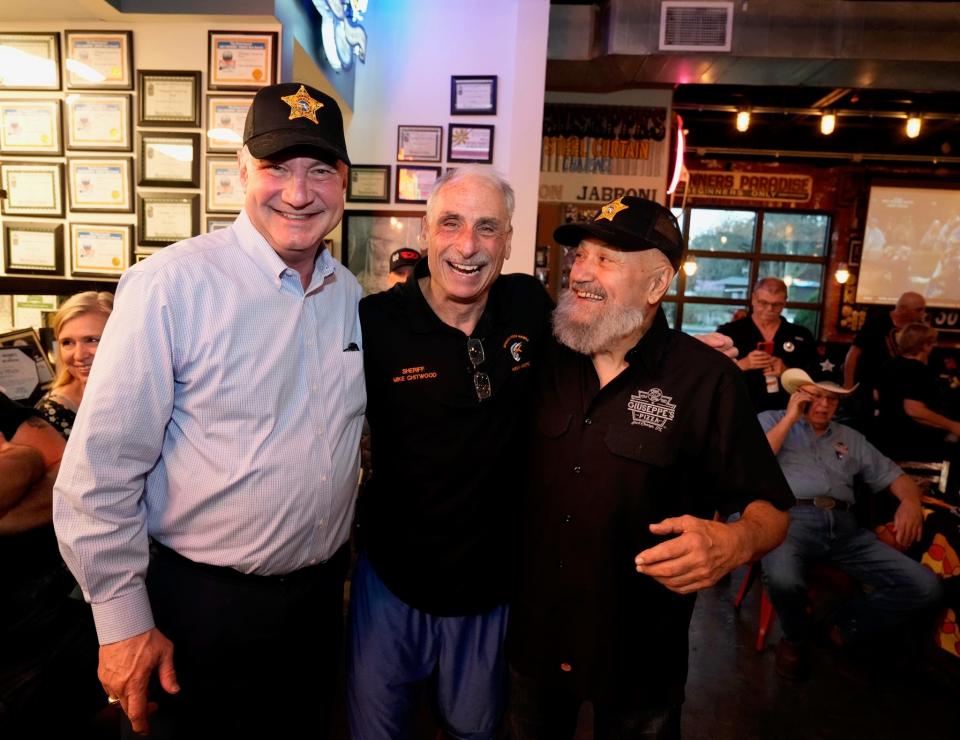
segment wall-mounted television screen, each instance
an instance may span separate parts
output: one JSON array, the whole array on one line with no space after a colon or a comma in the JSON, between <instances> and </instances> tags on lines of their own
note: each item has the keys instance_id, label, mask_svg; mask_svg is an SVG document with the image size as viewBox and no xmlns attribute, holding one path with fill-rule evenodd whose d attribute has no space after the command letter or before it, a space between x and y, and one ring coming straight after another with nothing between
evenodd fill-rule
<instances>
[{"instance_id":1,"label":"wall-mounted television screen","mask_svg":"<svg viewBox=\"0 0 960 740\"><path fill-rule=\"evenodd\" d=\"M925 295L928 305L944 308L960 308L960 190L887 186L873 186L870 191L856 299L858 303L877 304L893 304L903 292L913 291Z\"/></svg>"}]
</instances>

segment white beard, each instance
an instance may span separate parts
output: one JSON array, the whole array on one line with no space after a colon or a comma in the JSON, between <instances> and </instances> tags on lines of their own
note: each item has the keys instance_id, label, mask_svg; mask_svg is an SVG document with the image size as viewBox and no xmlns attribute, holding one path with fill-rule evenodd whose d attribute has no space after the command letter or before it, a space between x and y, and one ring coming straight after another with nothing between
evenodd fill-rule
<instances>
[{"instance_id":1,"label":"white beard","mask_svg":"<svg viewBox=\"0 0 960 740\"><path fill-rule=\"evenodd\" d=\"M577 305L578 300L569 289L562 293L552 317L554 336L560 343L577 352L589 356L613 347L622 338L636 334L642 328L647 315L647 309L638 307L629 307L616 304L598 303L593 310L581 310L588 307ZM580 289L602 294L602 290L597 284L588 288L582 285Z\"/></svg>"}]
</instances>

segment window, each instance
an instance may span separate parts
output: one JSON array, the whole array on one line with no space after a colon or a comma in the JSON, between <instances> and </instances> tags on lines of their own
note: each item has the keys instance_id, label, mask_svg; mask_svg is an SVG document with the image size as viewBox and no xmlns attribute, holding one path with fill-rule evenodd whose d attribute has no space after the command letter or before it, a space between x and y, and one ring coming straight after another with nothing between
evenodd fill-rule
<instances>
[{"instance_id":1,"label":"window","mask_svg":"<svg viewBox=\"0 0 960 740\"><path fill-rule=\"evenodd\" d=\"M671 325L691 334L715 331L718 325L731 321L737 309L749 309L749 298L754 284L760 277L779 277L789 286L788 304L783 313L784 318L807 327L816 336L818 331L824 295L824 280L830 220L826 214L707 208L688 208L682 214L675 210L684 231L689 257L696 261L697 269L692 276L681 271L667 295L663 304Z\"/></svg>"}]
</instances>

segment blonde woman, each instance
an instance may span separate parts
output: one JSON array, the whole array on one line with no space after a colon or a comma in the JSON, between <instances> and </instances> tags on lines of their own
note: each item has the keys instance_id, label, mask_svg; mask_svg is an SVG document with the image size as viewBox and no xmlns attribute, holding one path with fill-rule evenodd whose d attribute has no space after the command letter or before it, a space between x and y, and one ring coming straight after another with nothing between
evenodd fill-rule
<instances>
[{"instance_id":1,"label":"blonde woman","mask_svg":"<svg viewBox=\"0 0 960 740\"><path fill-rule=\"evenodd\" d=\"M55 335L57 351L57 373L51 389L36 405L43 418L65 437L69 438L84 391L103 330L113 307L113 294L106 292L86 291L70 297L55 314L52 327Z\"/></svg>"}]
</instances>

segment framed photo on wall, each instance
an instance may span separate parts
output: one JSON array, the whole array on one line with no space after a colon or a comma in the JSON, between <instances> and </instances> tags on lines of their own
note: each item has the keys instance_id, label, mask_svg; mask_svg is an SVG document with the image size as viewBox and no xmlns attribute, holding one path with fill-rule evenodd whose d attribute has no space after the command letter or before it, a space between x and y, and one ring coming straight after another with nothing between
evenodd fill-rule
<instances>
[{"instance_id":1,"label":"framed photo on wall","mask_svg":"<svg viewBox=\"0 0 960 740\"><path fill-rule=\"evenodd\" d=\"M492 75L451 76L451 96L450 115L495 115L497 111L497 75Z\"/></svg>"},{"instance_id":2,"label":"framed photo on wall","mask_svg":"<svg viewBox=\"0 0 960 740\"><path fill-rule=\"evenodd\" d=\"M132 157L119 157L117 158L68 158L67 164L70 199L70 210L80 212L133 212Z\"/></svg>"},{"instance_id":3,"label":"framed photo on wall","mask_svg":"<svg viewBox=\"0 0 960 740\"><path fill-rule=\"evenodd\" d=\"M397 161L413 161L440 162L442 158L442 126L414 126L400 125L398 129Z\"/></svg>"},{"instance_id":4,"label":"framed photo on wall","mask_svg":"<svg viewBox=\"0 0 960 740\"><path fill-rule=\"evenodd\" d=\"M141 132L139 136L139 170L138 185L145 186L178 187L200 187L200 135L195 133L163 132Z\"/></svg>"},{"instance_id":5,"label":"framed photo on wall","mask_svg":"<svg viewBox=\"0 0 960 740\"><path fill-rule=\"evenodd\" d=\"M247 114L254 96L222 96L212 95L207 97L207 115L206 148L208 152L235 152L242 147L244 128Z\"/></svg>"},{"instance_id":6,"label":"framed photo on wall","mask_svg":"<svg viewBox=\"0 0 960 740\"><path fill-rule=\"evenodd\" d=\"M0 162L0 187L6 194L0 203L0 209L4 215L56 217L62 218L64 214L63 191L63 163L15 162Z\"/></svg>"},{"instance_id":7,"label":"framed photo on wall","mask_svg":"<svg viewBox=\"0 0 960 740\"><path fill-rule=\"evenodd\" d=\"M420 251L419 241L423 212L411 211L349 211L344 212L341 260L356 276L366 294L382 291L389 287L389 261L391 253L401 248L409 248Z\"/></svg>"},{"instance_id":8,"label":"framed photo on wall","mask_svg":"<svg viewBox=\"0 0 960 740\"><path fill-rule=\"evenodd\" d=\"M4 244L4 269L7 274L64 275L63 225L59 224L49 224L34 222L19 222L5 221L3 228Z\"/></svg>"},{"instance_id":9,"label":"framed photo on wall","mask_svg":"<svg viewBox=\"0 0 960 740\"><path fill-rule=\"evenodd\" d=\"M391 169L390 165L350 165L346 198L350 202L390 203L390 193Z\"/></svg>"},{"instance_id":10,"label":"framed photo on wall","mask_svg":"<svg viewBox=\"0 0 960 740\"><path fill-rule=\"evenodd\" d=\"M118 151L128 151L132 150L131 123L132 99L130 95L118 94L114 95L72 94L66 98L66 114L65 137L67 149Z\"/></svg>"},{"instance_id":11,"label":"framed photo on wall","mask_svg":"<svg viewBox=\"0 0 960 740\"><path fill-rule=\"evenodd\" d=\"M238 212L242 209L244 202L244 190L241 182L239 165L236 157L222 157L208 156L206 162L206 211L216 213L231 213Z\"/></svg>"},{"instance_id":12,"label":"framed photo on wall","mask_svg":"<svg viewBox=\"0 0 960 740\"><path fill-rule=\"evenodd\" d=\"M129 90L133 88L133 56L131 31L69 31L65 32L66 88L71 89L114 89Z\"/></svg>"},{"instance_id":13,"label":"framed photo on wall","mask_svg":"<svg viewBox=\"0 0 960 740\"><path fill-rule=\"evenodd\" d=\"M138 197L138 237L140 245L161 247L199 234L199 194L163 193L144 193Z\"/></svg>"},{"instance_id":14,"label":"framed photo on wall","mask_svg":"<svg viewBox=\"0 0 960 740\"><path fill-rule=\"evenodd\" d=\"M236 219L232 217L212 216L205 216L205 233L209 233L230 227Z\"/></svg>"},{"instance_id":15,"label":"framed photo on wall","mask_svg":"<svg viewBox=\"0 0 960 740\"><path fill-rule=\"evenodd\" d=\"M56 32L50 33L23 32L25 33L0 33L0 46L5 47L12 63L4 65L0 75L0 90L61 90L60 67L60 34Z\"/></svg>"},{"instance_id":16,"label":"framed photo on wall","mask_svg":"<svg viewBox=\"0 0 960 740\"><path fill-rule=\"evenodd\" d=\"M118 277L131 265L133 250L133 226L122 224L90 224L70 223L71 257L71 273L75 275L103 276Z\"/></svg>"},{"instance_id":17,"label":"framed photo on wall","mask_svg":"<svg viewBox=\"0 0 960 740\"><path fill-rule=\"evenodd\" d=\"M441 167L398 165L397 170L395 199L396 203L411 203L422 204L426 202L433 184L441 175Z\"/></svg>"},{"instance_id":18,"label":"framed photo on wall","mask_svg":"<svg viewBox=\"0 0 960 740\"><path fill-rule=\"evenodd\" d=\"M31 407L35 404L49 387L54 377L53 369L34 328L22 328L0 334L0 384L10 399ZM18 296L14 296L14 323L24 327L16 307Z\"/></svg>"},{"instance_id":19,"label":"framed photo on wall","mask_svg":"<svg viewBox=\"0 0 960 740\"><path fill-rule=\"evenodd\" d=\"M493 163L493 154L494 126L490 125L464 124L449 124L447 161L462 163Z\"/></svg>"},{"instance_id":20,"label":"framed photo on wall","mask_svg":"<svg viewBox=\"0 0 960 740\"><path fill-rule=\"evenodd\" d=\"M200 104L201 72L197 71L158 71L138 70L139 108L138 125L154 127L180 127L195 128L200 126L201 115Z\"/></svg>"},{"instance_id":21,"label":"framed photo on wall","mask_svg":"<svg viewBox=\"0 0 960 740\"><path fill-rule=\"evenodd\" d=\"M255 90L274 84L277 79L277 32L264 32L208 31L208 88L216 90Z\"/></svg>"},{"instance_id":22,"label":"framed photo on wall","mask_svg":"<svg viewBox=\"0 0 960 740\"><path fill-rule=\"evenodd\" d=\"M55 99L34 99L30 100L0 100L0 154L11 155L31 155L58 156L62 154L61 122L60 101Z\"/></svg>"}]
</instances>

